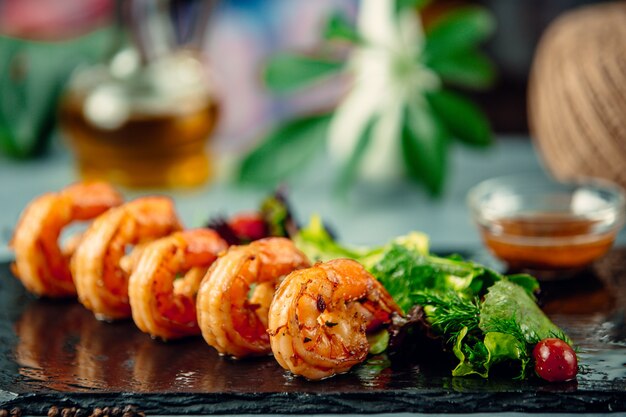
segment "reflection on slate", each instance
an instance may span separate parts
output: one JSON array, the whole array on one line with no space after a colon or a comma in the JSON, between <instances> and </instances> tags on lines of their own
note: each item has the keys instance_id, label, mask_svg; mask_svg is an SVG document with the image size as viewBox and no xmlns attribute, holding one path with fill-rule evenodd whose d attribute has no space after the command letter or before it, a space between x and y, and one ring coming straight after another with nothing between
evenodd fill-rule
<instances>
[{"instance_id":1,"label":"reflection on slate","mask_svg":"<svg viewBox=\"0 0 626 417\"><path fill-rule=\"evenodd\" d=\"M550 384L535 380L522 382L505 379L450 378L450 362L433 367L433 358L416 358L410 363L391 362L384 356L375 357L347 374L319 382L310 382L287 375L270 357L238 361L221 358L199 337L168 343L156 341L137 330L131 322L101 323L74 301L36 300L25 292L18 281L11 276L8 265L0 265L0 302L4 307L0 315L0 409L21 406L26 414L44 414L50 405L90 407L133 404L152 414L226 413L395 412L559 411L626 411L626 332L624 318L626 271L620 269L626 253L616 250L598 269L598 273L564 283L543 284L542 299L544 310L569 333L580 349L580 360L585 368L576 381L562 384Z\"/></svg>"}]
</instances>

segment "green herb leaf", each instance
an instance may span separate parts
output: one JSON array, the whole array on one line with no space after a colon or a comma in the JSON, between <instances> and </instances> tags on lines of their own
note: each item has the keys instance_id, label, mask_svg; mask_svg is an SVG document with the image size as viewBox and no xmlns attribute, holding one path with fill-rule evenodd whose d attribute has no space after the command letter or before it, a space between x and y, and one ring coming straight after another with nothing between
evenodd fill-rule
<instances>
[{"instance_id":1,"label":"green herb leaf","mask_svg":"<svg viewBox=\"0 0 626 417\"><path fill-rule=\"evenodd\" d=\"M508 318L496 317L491 317L480 329L485 333L496 332L510 335L516 338L521 343L526 343L526 337L520 325L514 316ZM534 340L529 344L534 344L540 340Z\"/></svg>"},{"instance_id":2,"label":"green herb leaf","mask_svg":"<svg viewBox=\"0 0 626 417\"><path fill-rule=\"evenodd\" d=\"M449 290L440 291L436 290L426 290L412 294L416 304L423 306L427 316L428 321L432 324L434 330L442 335L456 337L463 328L470 332L478 328L479 322L479 308L476 300L470 300L462 298L457 292Z\"/></svg>"},{"instance_id":3,"label":"green herb leaf","mask_svg":"<svg viewBox=\"0 0 626 417\"><path fill-rule=\"evenodd\" d=\"M427 102L412 100L406 108L402 134L402 144L404 161L409 176L414 180L423 182L433 195L437 195L441 193L444 183L447 164L447 151L448 133L439 119L432 111Z\"/></svg>"},{"instance_id":4,"label":"green herb leaf","mask_svg":"<svg viewBox=\"0 0 626 417\"><path fill-rule=\"evenodd\" d=\"M495 28L495 20L491 14L487 9L479 7L472 6L455 10L444 16L429 29L426 35L426 43L424 52L428 59L432 59L450 55L473 48L492 34Z\"/></svg>"},{"instance_id":5,"label":"green herb leaf","mask_svg":"<svg viewBox=\"0 0 626 417\"><path fill-rule=\"evenodd\" d=\"M478 51L464 51L458 53L427 61L426 65L436 72L442 79L445 82L463 87L475 89L483 89L491 86L495 80L496 74L493 64L484 54Z\"/></svg>"},{"instance_id":6,"label":"green herb leaf","mask_svg":"<svg viewBox=\"0 0 626 417\"><path fill-rule=\"evenodd\" d=\"M265 69L264 76L265 84L272 90L278 93L286 93L309 85L324 78L326 78L342 70L344 62L293 54L283 53L274 56L270 59Z\"/></svg>"},{"instance_id":7,"label":"green herb leaf","mask_svg":"<svg viewBox=\"0 0 626 417\"><path fill-rule=\"evenodd\" d=\"M490 126L488 120L478 107L471 101L458 94L444 90L428 93L426 97L435 112L443 122L452 135L466 143L479 146L489 146L492 142L492 136Z\"/></svg>"},{"instance_id":8,"label":"green herb leaf","mask_svg":"<svg viewBox=\"0 0 626 417\"><path fill-rule=\"evenodd\" d=\"M344 40L359 44L362 40L359 34L352 23L341 13L333 13L326 23L323 34L325 39L331 39Z\"/></svg>"},{"instance_id":9,"label":"green herb leaf","mask_svg":"<svg viewBox=\"0 0 626 417\"><path fill-rule=\"evenodd\" d=\"M274 185L291 173L295 172L308 162L316 152L321 151L324 146L324 138L327 131L331 116L327 114L303 117L299 119L292 120L278 127L266 137L260 146L256 148L243 159L239 171L239 181L247 183Z\"/></svg>"}]
</instances>

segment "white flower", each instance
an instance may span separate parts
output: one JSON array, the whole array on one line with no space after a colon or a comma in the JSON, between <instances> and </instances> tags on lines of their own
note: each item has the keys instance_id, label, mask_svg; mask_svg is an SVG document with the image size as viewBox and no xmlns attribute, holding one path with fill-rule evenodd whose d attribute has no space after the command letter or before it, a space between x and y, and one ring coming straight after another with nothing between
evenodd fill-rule
<instances>
[{"instance_id":1,"label":"white flower","mask_svg":"<svg viewBox=\"0 0 626 417\"><path fill-rule=\"evenodd\" d=\"M400 139L405 106L410 102L414 105L423 105L423 92L440 88L439 76L418 62L424 45L424 37L419 14L407 7L398 14L395 9L395 0L362 0L358 18L358 30L363 42L354 49L348 63L349 69L353 74L353 86L334 114L329 130L328 143L329 153L341 163L348 161L358 147L360 139L369 125L371 130L367 147L360 162L359 173L362 177L372 180L387 180L396 178L404 174Z\"/></svg>"}]
</instances>

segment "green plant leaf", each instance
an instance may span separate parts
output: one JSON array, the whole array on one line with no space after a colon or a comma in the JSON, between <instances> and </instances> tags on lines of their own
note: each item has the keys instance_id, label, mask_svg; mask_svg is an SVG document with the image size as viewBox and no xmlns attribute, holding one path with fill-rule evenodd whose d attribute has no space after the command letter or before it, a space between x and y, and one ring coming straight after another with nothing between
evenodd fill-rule
<instances>
[{"instance_id":1,"label":"green plant leaf","mask_svg":"<svg viewBox=\"0 0 626 417\"><path fill-rule=\"evenodd\" d=\"M439 194L442 190L445 178L447 163L447 149L448 133L439 119L430 108L427 102L419 102L414 100L408 104L405 110L405 118L402 133L402 144L404 160L409 176L414 180L423 182L433 195Z\"/></svg>"},{"instance_id":2,"label":"green plant leaf","mask_svg":"<svg viewBox=\"0 0 626 417\"><path fill-rule=\"evenodd\" d=\"M336 39L349 41L355 43L360 43L362 40L354 25L341 13L335 13L331 15L326 23L323 34L325 39Z\"/></svg>"},{"instance_id":3,"label":"green plant leaf","mask_svg":"<svg viewBox=\"0 0 626 417\"><path fill-rule=\"evenodd\" d=\"M239 169L238 177L241 182L259 184L274 185L309 162L315 153L322 150L324 146L324 137L327 131L331 116L330 114L322 114L303 117L298 119L292 120L278 127L269 134L257 148L244 157Z\"/></svg>"},{"instance_id":4,"label":"green plant leaf","mask_svg":"<svg viewBox=\"0 0 626 417\"><path fill-rule=\"evenodd\" d=\"M452 55L462 51L470 50L490 36L493 32L495 28L495 20L489 11L485 8L474 6L469 6L455 10L445 15L428 30L426 34L426 42L424 52L429 59L433 59L439 57Z\"/></svg>"},{"instance_id":5,"label":"green plant leaf","mask_svg":"<svg viewBox=\"0 0 626 417\"><path fill-rule=\"evenodd\" d=\"M464 142L472 145L483 146L489 146L492 142L492 135L489 122L478 106L471 101L458 94L444 90L428 93L427 98L429 103L435 112L445 125L452 135Z\"/></svg>"},{"instance_id":6,"label":"green plant leaf","mask_svg":"<svg viewBox=\"0 0 626 417\"><path fill-rule=\"evenodd\" d=\"M362 159L368 147L371 140L372 130L375 123L378 119L378 117L372 117L363 130L349 159L342 168L340 172L336 190L341 193L346 191L350 185L354 182Z\"/></svg>"},{"instance_id":7,"label":"green plant leaf","mask_svg":"<svg viewBox=\"0 0 626 417\"><path fill-rule=\"evenodd\" d=\"M330 76L340 71L345 66L343 62L326 59L286 53L282 53L274 56L269 60L264 72L264 80L267 87L276 92L280 93L284 93L304 87L322 79Z\"/></svg>"},{"instance_id":8,"label":"green plant leaf","mask_svg":"<svg viewBox=\"0 0 626 417\"><path fill-rule=\"evenodd\" d=\"M58 42L39 42L0 36L0 112L0 151L14 158L27 158L36 156L45 152L55 127L59 100L64 86L72 71L78 64L93 61L110 41L110 29L103 29L75 39Z\"/></svg>"},{"instance_id":9,"label":"green plant leaf","mask_svg":"<svg viewBox=\"0 0 626 417\"><path fill-rule=\"evenodd\" d=\"M496 74L495 68L489 58L479 51L466 51L456 54L438 58L435 60L429 60L426 65L436 72L442 79L445 82L463 87L475 89L483 89L491 86L495 80Z\"/></svg>"},{"instance_id":10,"label":"green plant leaf","mask_svg":"<svg viewBox=\"0 0 626 417\"><path fill-rule=\"evenodd\" d=\"M420 9L427 5L431 1L429 0L396 0L396 12L402 11L403 10L407 8Z\"/></svg>"}]
</instances>

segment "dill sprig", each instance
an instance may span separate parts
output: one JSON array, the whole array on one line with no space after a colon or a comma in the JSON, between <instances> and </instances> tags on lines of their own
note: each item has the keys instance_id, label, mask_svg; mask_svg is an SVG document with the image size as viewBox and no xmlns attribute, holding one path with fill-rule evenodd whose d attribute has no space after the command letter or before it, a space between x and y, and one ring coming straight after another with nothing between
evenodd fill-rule
<instances>
[{"instance_id":1,"label":"dill sprig","mask_svg":"<svg viewBox=\"0 0 626 417\"><path fill-rule=\"evenodd\" d=\"M485 333L492 332L496 332L508 334L516 338L518 341L533 345L539 342L540 338L534 333L524 332L519 323L514 316L509 318L491 317L487 323L483 324L482 329Z\"/></svg>"},{"instance_id":2,"label":"dill sprig","mask_svg":"<svg viewBox=\"0 0 626 417\"><path fill-rule=\"evenodd\" d=\"M551 338L557 338L571 345L572 345L572 340L560 329L556 330L551 330L549 333ZM577 353L578 347L574 346L572 346L575 352Z\"/></svg>"},{"instance_id":3,"label":"dill sprig","mask_svg":"<svg viewBox=\"0 0 626 417\"><path fill-rule=\"evenodd\" d=\"M456 337L461 330L465 327L471 332L477 329L480 321L480 311L477 299L463 299L455 291L421 291L413 294L416 304L422 305L432 326L435 330L443 335L450 335L451 339Z\"/></svg>"}]
</instances>

